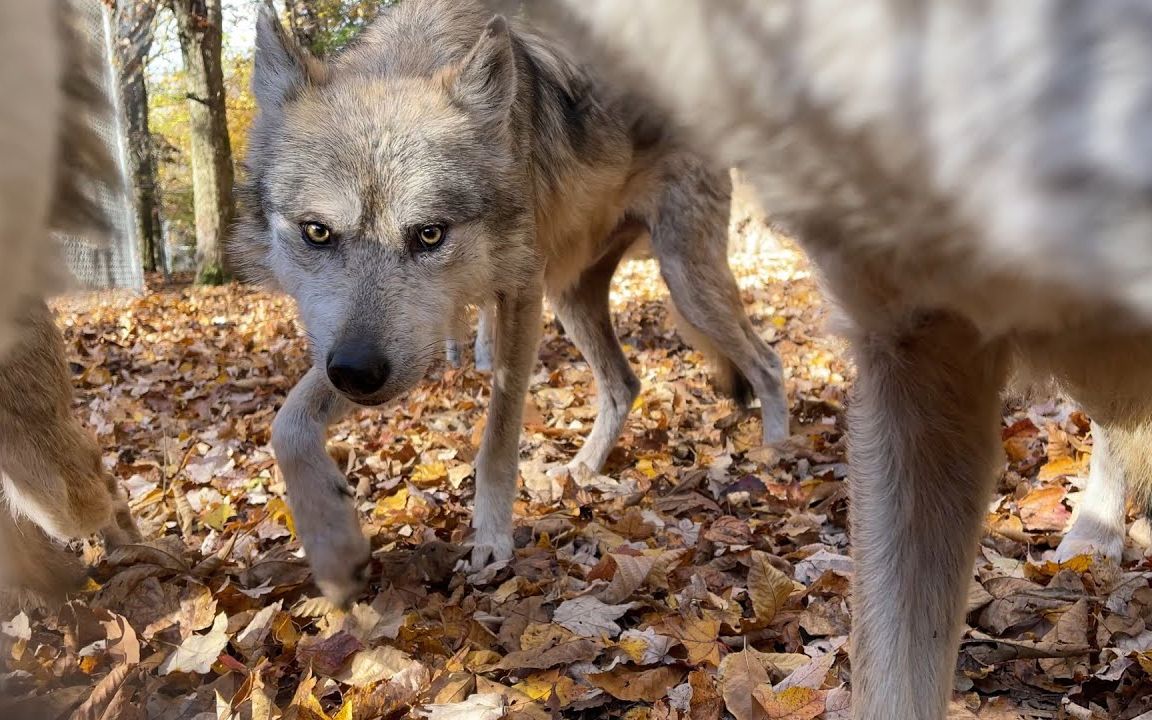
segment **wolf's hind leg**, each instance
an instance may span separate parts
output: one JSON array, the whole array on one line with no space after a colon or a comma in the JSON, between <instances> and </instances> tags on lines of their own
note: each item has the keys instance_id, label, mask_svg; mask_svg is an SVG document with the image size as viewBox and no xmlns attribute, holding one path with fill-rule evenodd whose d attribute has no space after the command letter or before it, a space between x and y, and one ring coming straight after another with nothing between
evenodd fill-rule
<instances>
[{"instance_id":1,"label":"wolf's hind leg","mask_svg":"<svg viewBox=\"0 0 1152 720\"><path fill-rule=\"evenodd\" d=\"M640 382L632 370L615 333L610 313L609 292L611 281L626 247L617 247L592 267L584 271L573 286L552 300L555 311L577 348L589 364L596 382L598 409L592 430L572 463L573 468L582 464L594 471L600 471L620 436L633 402L640 391Z\"/></svg>"},{"instance_id":2,"label":"wolf's hind leg","mask_svg":"<svg viewBox=\"0 0 1152 720\"><path fill-rule=\"evenodd\" d=\"M759 337L744 311L738 287L727 261L727 240L731 182L725 174L706 170L694 162L687 162L670 177L677 178L665 189L652 232L652 246L689 340L716 363L721 383L739 401L744 401L748 384L761 403L762 437L765 444L782 440L789 435L789 416L781 362L777 354Z\"/></svg>"}]
</instances>

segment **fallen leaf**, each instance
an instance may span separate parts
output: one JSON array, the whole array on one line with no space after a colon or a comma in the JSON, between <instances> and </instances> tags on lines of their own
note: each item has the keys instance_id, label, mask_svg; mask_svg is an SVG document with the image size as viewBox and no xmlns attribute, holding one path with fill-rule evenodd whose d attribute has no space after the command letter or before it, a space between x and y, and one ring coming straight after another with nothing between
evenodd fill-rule
<instances>
[{"instance_id":1,"label":"fallen leaf","mask_svg":"<svg viewBox=\"0 0 1152 720\"><path fill-rule=\"evenodd\" d=\"M563 602L557 607L553 616L553 622L579 635L592 638L603 636L614 638L619 635L622 629L615 621L620 618L632 608L635 604L609 605L592 596L582 596Z\"/></svg>"},{"instance_id":2,"label":"fallen leaf","mask_svg":"<svg viewBox=\"0 0 1152 720\"><path fill-rule=\"evenodd\" d=\"M226 630L228 622L226 614L220 613L216 617L210 630L203 635L193 635L185 640L159 667L159 675L167 675L174 672L180 672L202 674L208 673L218 657L228 644Z\"/></svg>"},{"instance_id":3,"label":"fallen leaf","mask_svg":"<svg viewBox=\"0 0 1152 720\"><path fill-rule=\"evenodd\" d=\"M654 702L666 696L668 691L682 680L685 674L683 670L668 666L664 666L648 670L639 670L625 666L619 666L608 672L588 674L587 678L593 685L603 690L619 700L630 701Z\"/></svg>"},{"instance_id":4,"label":"fallen leaf","mask_svg":"<svg viewBox=\"0 0 1152 720\"><path fill-rule=\"evenodd\" d=\"M768 626L786 603L794 588L793 581L771 563L769 554L759 551L752 551L748 576L748 590L755 612L757 625Z\"/></svg>"}]
</instances>

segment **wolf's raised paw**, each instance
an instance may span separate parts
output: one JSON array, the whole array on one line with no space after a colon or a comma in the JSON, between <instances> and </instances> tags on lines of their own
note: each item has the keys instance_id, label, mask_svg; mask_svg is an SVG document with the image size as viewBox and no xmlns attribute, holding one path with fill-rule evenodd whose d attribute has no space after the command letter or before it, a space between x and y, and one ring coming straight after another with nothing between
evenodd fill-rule
<instances>
[{"instance_id":1,"label":"wolf's raised paw","mask_svg":"<svg viewBox=\"0 0 1152 720\"><path fill-rule=\"evenodd\" d=\"M333 527L304 543L313 573L315 583L327 599L339 607L348 607L364 590L370 571L370 544L357 525L340 532L338 527Z\"/></svg>"}]
</instances>

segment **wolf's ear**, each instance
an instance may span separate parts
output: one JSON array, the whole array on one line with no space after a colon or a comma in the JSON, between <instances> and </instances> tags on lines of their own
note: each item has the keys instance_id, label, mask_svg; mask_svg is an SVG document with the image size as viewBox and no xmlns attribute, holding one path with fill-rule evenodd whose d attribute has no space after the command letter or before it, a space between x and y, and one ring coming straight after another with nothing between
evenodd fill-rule
<instances>
[{"instance_id":1,"label":"wolf's ear","mask_svg":"<svg viewBox=\"0 0 1152 720\"><path fill-rule=\"evenodd\" d=\"M495 120L506 119L516 98L517 76L511 36L506 19L498 14L488 23L470 52L448 78L450 93L462 104Z\"/></svg>"},{"instance_id":2,"label":"wolf's ear","mask_svg":"<svg viewBox=\"0 0 1152 720\"><path fill-rule=\"evenodd\" d=\"M252 88L258 104L264 111L271 111L279 108L301 88L322 81L324 69L321 63L291 38L282 26L270 2L265 2L261 7L257 24L255 57L252 80Z\"/></svg>"}]
</instances>

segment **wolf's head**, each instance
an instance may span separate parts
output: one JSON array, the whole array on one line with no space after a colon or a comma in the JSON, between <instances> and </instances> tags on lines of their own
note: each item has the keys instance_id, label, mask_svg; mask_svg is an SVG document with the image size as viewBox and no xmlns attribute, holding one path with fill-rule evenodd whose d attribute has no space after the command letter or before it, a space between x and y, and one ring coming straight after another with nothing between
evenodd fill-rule
<instances>
[{"instance_id":1,"label":"wolf's head","mask_svg":"<svg viewBox=\"0 0 1152 720\"><path fill-rule=\"evenodd\" d=\"M467 305L485 302L514 286L537 266L526 161L517 104L519 83L513 38L503 18L490 20L451 10L451 3L432 1L389 11L359 44L331 63L321 63L292 41L267 9L258 26L253 85L259 108L249 152L249 179L241 191L244 208L234 243L241 262L270 277L296 299L313 345L314 362L325 367L334 386L354 402L379 405L417 384L442 349L450 321ZM418 17L419 8L439 13L441 17Z\"/></svg>"}]
</instances>

